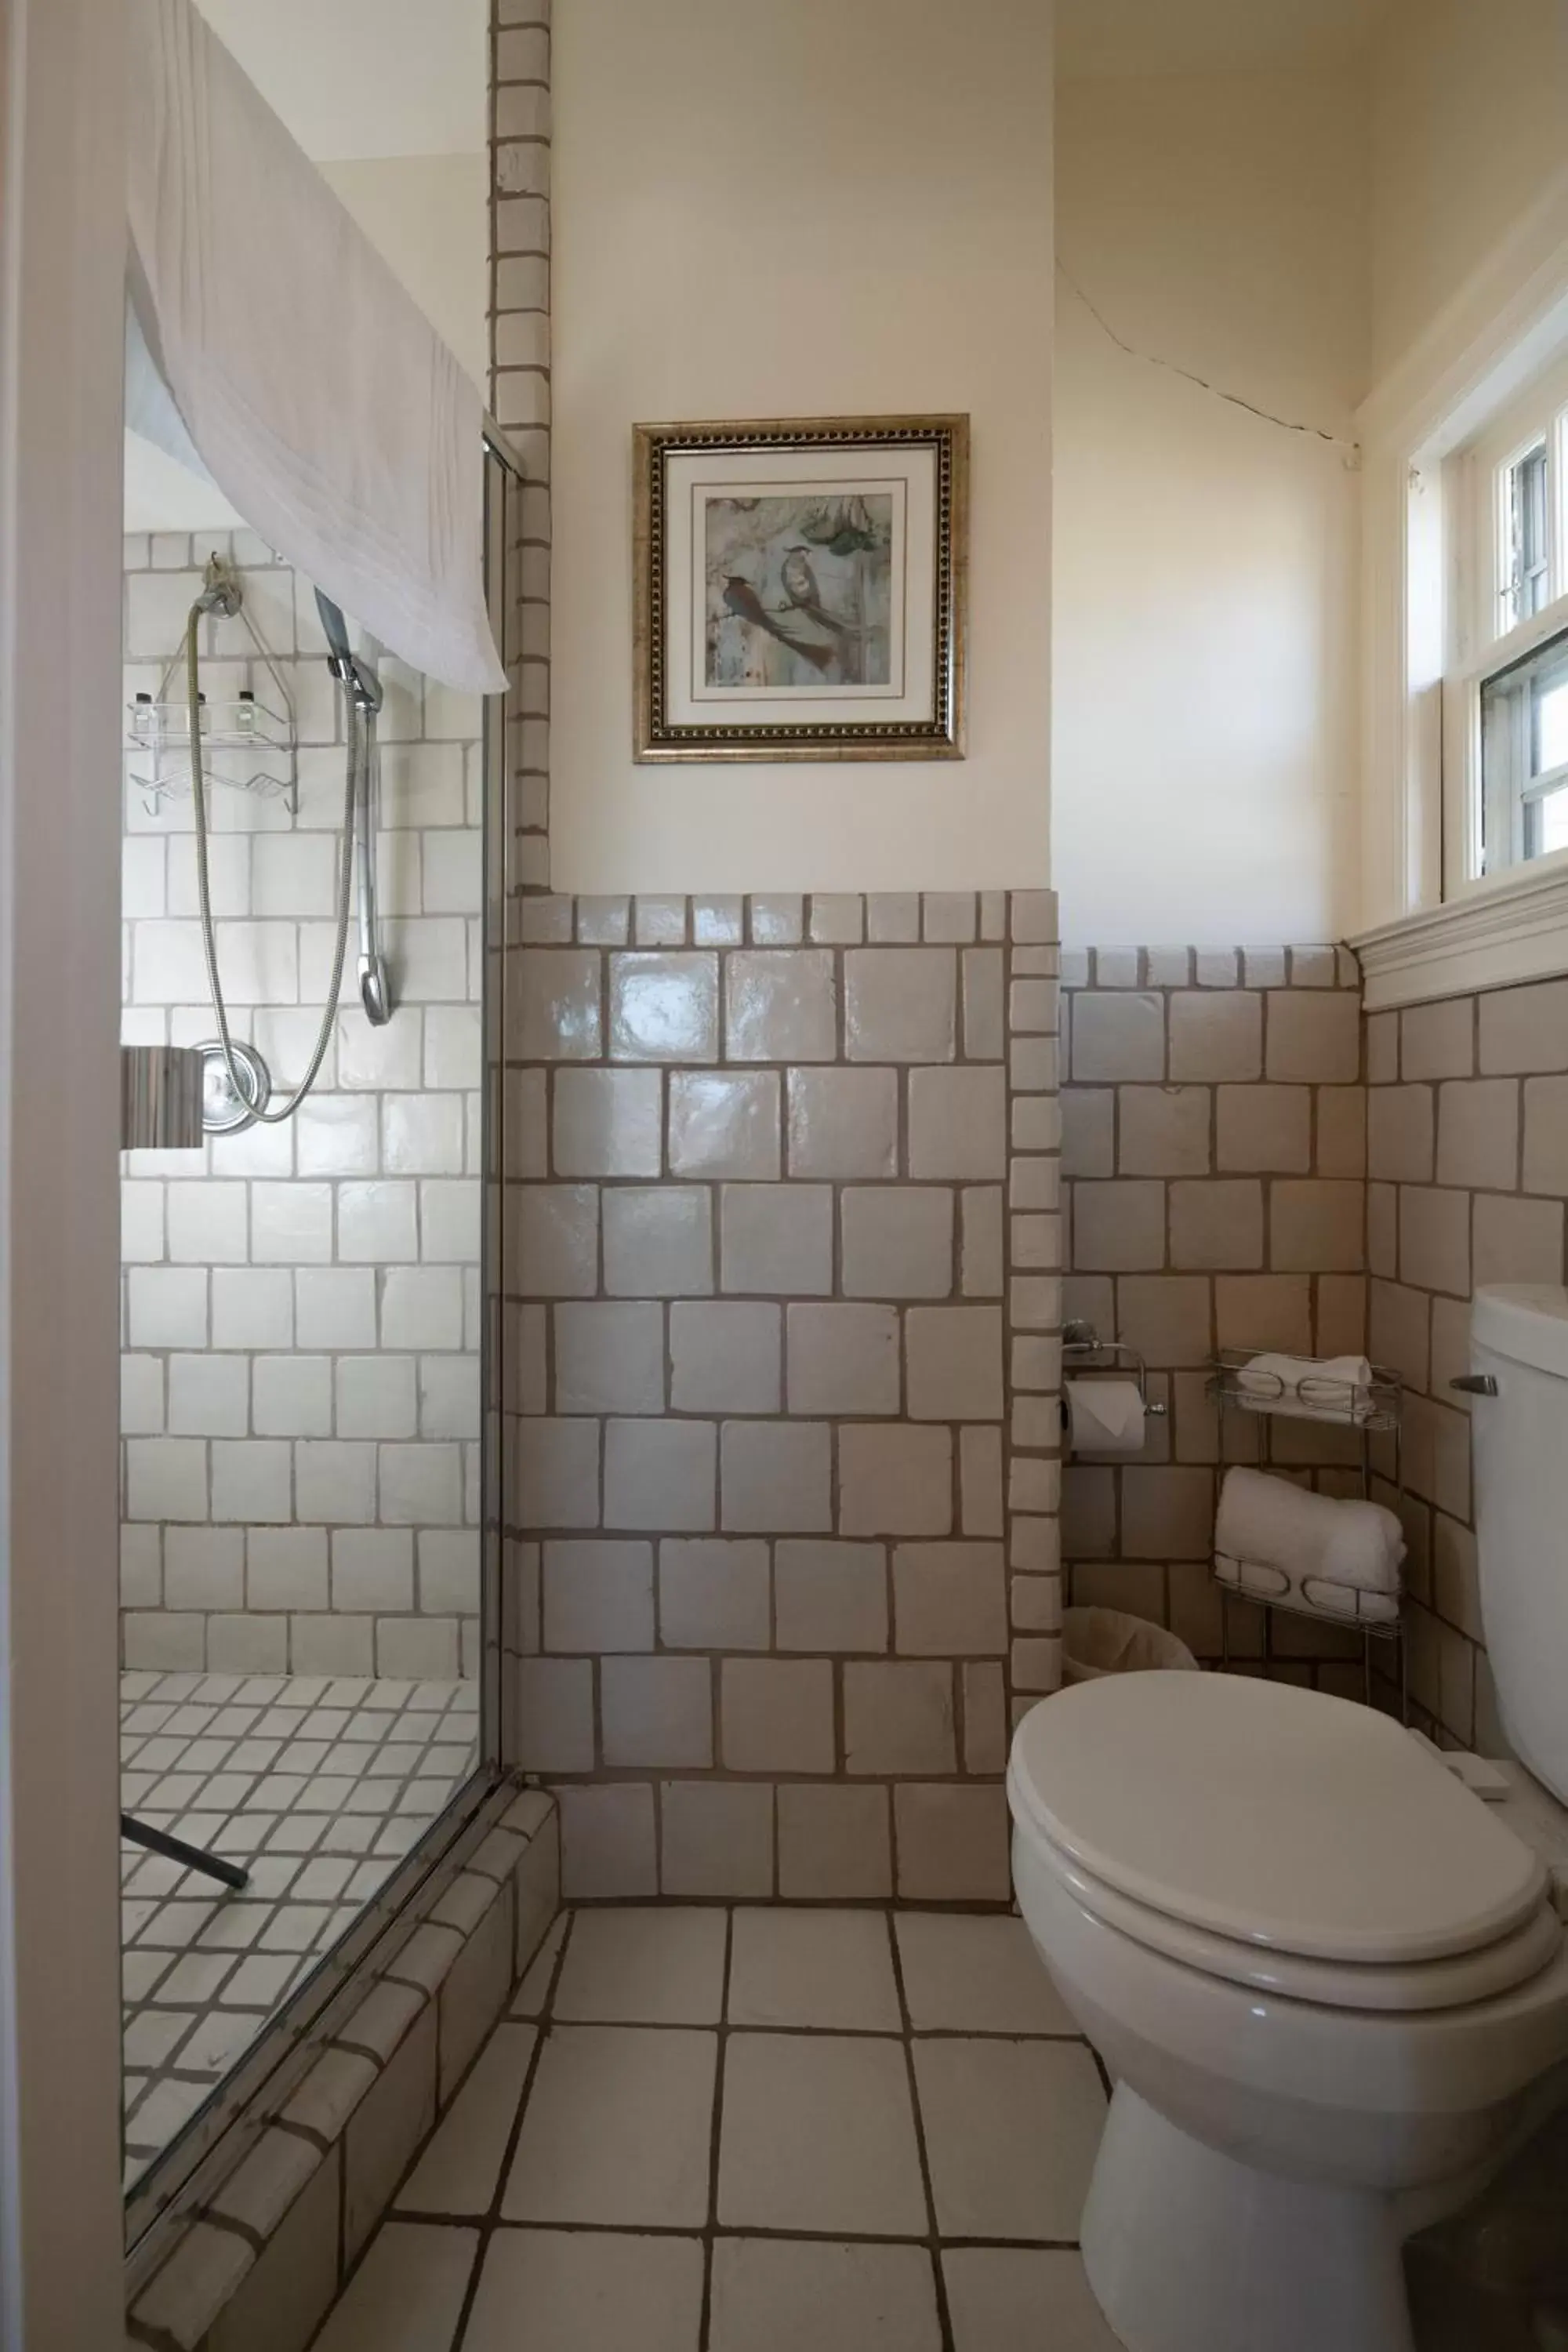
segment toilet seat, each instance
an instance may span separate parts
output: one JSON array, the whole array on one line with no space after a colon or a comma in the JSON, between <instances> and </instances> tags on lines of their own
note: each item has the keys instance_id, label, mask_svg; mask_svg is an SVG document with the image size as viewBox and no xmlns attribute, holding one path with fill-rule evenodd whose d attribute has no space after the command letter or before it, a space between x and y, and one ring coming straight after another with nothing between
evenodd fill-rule
<instances>
[{"instance_id":1,"label":"toilet seat","mask_svg":"<svg viewBox=\"0 0 1568 2352\"><path fill-rule=\"evenodd\" d=\"M1092 1916L1152 1951L1213 1976L1272 1995L1335 2008L1408 2012L1448 2010L1513 1990L1541 1973L1557 1956L1563 1944L1563 1928L1551 1906L1545 1903L1519 1927L1472 1952L1415 1964L1332 1962L1306 1958L1267 1946L1218 1936L1119 1894L1031 1830L1033 1848Z\"/></svg>"},{"instance_id":2,"label":"toilet seat","mask_svg":"<svg viewBox=\"0 0 1568 2352\"><path fill-rule=\"evenodd\" d=\"M1075 1685L1035 1708L1017 1730L1007 1778L1015 1820L1090 1912L1153 1948L1213 1974L1336 2007L1446 2008L1517 1985L1546 1965L1561 1941L1540 1860L1396 1725L1371 1710L1314 1692L1246 1677L1144 1673Z\"/></svg>"}]
</instances>

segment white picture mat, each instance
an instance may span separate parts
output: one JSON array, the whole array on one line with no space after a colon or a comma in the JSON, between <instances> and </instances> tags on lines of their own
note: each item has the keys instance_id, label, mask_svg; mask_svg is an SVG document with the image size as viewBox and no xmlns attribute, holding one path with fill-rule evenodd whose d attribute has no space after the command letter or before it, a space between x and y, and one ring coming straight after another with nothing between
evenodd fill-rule
<instances>
[{"instance_id":1,"label":"white picture mat","mask_svg":"<svg viewBox=\"0 0 1568 2352\"><path fill-rule=\"evenodd\" d=\"M935 718L934 628L937 452L930 447L884 447L861 443L840 450L672 451L665 462L665 722L675 726L713 724L721 711L759 725L926 722ZM745 688L694 690L700 678L706 625L704 552L694 544L694 517L713 494L769 492L848 494L868 487L885 494L893 480L903 482L903 692L834 686L766 694Z\"/></svg>"}]
</instances>

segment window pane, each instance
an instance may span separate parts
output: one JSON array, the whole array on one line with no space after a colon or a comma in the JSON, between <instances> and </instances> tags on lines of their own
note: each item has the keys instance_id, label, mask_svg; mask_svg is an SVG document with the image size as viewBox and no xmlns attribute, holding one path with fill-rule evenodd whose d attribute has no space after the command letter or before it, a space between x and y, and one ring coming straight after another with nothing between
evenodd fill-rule
<instances>
[{"instance_id":1,"label":"window pane","mask_svg":"<svg viewBox=\"0 0 1568 2352\"><path fill-rule=\"evenodd\" d=\"M1568 763L1568 657L1558 660L1552 668L1536 681L1533 688L1533 737L1531 772L1535 776Z\"/></svg>"},{"instance_id":2,"label":"window pane","mask_svg":"<svg viewBox=\"0 0 1568 2352\"><path fill-rule=\"evenodd\" d=\"M1509 627L1542 610L1550 597L1549 470L1547 446L1543 440L1506 468L1502 484L1503 575L1500 600L1503 609L1502 626Z\"/></svg>"},{"instance_id":3,"label":"window pane","mask_svg":"<svg viewBox=\"0 0 1568 2352\"><path fill-rule=\"evenodd\" d=\"M1561 633L1531 655L1483 681L1480 693L1481 744L1481 872L1489 875L1568 846L1568 632Z\"/></svg>"}]
</instances>

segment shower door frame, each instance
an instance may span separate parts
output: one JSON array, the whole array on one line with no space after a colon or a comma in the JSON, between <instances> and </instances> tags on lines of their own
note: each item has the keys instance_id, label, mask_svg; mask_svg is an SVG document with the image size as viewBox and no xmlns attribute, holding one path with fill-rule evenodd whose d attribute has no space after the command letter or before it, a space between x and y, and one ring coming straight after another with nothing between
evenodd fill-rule
<instances>
[{"instance_id":1,"label":"shower door frame","mask_svg":"<svg viewBox=\"0 0 1568 2352\"><path fill-rule=\"evenodd\" d=\"M507 926L515 822L509 754L519 699L522 460L489 416L483 421L486 603L509 685L483 706L482 922L483 926L480 1307L480 1558L478 1752L473 1769L438 1816L294 1995L281 2005L195 2116L136 2182L124 2200L127 2286L132 2295L163 2259L175 2232L242 2159L378 1977L436 1904L515 1797L515 1779L508 1774L502 1684L502 1628L509 1622L504 1533L504 1345L506 1125L504 1112Z\"/></svg>"}]
</instances>

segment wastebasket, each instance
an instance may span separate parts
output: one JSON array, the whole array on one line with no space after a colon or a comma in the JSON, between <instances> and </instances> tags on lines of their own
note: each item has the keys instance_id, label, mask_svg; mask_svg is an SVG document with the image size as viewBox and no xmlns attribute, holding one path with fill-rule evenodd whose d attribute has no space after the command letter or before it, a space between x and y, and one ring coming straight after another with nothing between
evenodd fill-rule
<instances>
[{"instance_id":1,"label":"wastebasket","mask_svg":"<svg viewBox=\"0 0 1568 2352\"><path fill-rule=\"evenodd\" d=\"M1099 1606L1068 1607L1063 1613L1064 1677L1068 1684L1100 1678L1105 1675L1159 1669L1196 1670L1198 1663L1185 1643L1167 1629L1124 1612Z\"/></svg>"}]
</instances>

